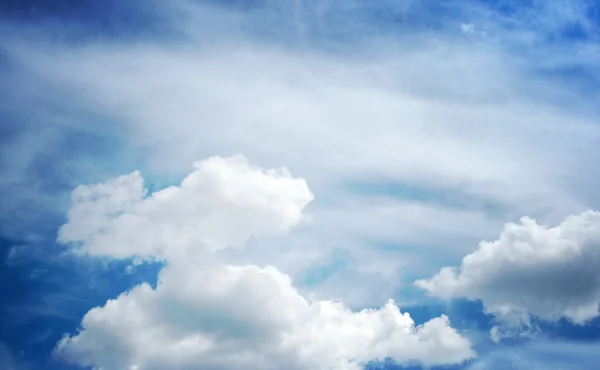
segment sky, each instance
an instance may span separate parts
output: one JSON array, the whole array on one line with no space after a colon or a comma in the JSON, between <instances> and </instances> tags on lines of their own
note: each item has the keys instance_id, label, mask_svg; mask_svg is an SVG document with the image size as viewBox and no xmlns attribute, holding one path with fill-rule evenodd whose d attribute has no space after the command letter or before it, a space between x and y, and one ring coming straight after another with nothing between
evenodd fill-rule
<instances>
[{"instance_id":1,"label":"sky","mask_svg":"<svg viewBox=\"0 0 600 370\"><path fill-rule=\"evenodd\" d=\"M597 369L600 362L600 201L596 183L600 173L600 4L591 0L379 0L184 0L139 2L131 0L0 0L0 223L0 370L236 370L398 370Z\"/></svg>"}]
</instances>

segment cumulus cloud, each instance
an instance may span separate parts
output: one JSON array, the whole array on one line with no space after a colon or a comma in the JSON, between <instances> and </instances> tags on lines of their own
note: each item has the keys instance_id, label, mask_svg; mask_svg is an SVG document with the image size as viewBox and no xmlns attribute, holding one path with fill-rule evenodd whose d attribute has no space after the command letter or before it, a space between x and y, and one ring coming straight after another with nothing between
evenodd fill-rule
<instances>
[{"instance_id":1,"label":"cumulus cloud","mask_svg":"<svg viewBox=\"0 0 600 370\"><path fill-rule=\"evenodd\" d=\"M313 197L303 180L294 178L285 170L263 170L250 166L243 157L213 158L197 163L195 171L183 180L179 187L170 187L145 197L141 177L137 172L95 185L78 187L73 193L73 202L68 222L61 231L60 240L81 243L81 248L90 253L120 258L135 256L146 258L159 257L167 260L167 266L161 271L156 288L143 284L87 312L78 333L65 336L56 349L57 353L74 364L102 369L358 369L367 361L389 358L404 363L416 362L431 365L463 362L475 355L468 340L451 327L447 317L441 316L419 326L391 301L379 309L367 309L357 312L350 311L343 303L329 300L307 300L294 288L290 277L271 266L233 265L219 261L213 251L230 244L243 244L253 235L271 232L283 233L301 221L302 211ZM205 253L193 253L196 248Z\"/></svg>"},{"instance_id":2,"label":"cumulus cloud","mask_svg":"<svg viewBox=\"0 0 600 370\"><path fill-rule=\"evenodd\" d=\"M482 300L486 311L509 323L528 323L531 315L547 320L554 321L564 317L576 323L582 323L599 315L600 293L600 212L588 211L581 214L567 217L559 225L552 227L541 225L529 217L523 217L519 223L510 223L506 225L498 240L480 243L478 250L464 257L459 268L445 267L430 279L417 281L416 284L433 295L444 298L463 297Z\"/></svg>"},{"instance_id":3,"label":"cumulus cloud","mask_svg":"<svg viewBox=\"0 0 600 370\"><path fill-rule=\"evenodd\" d=\"M330 301L306 301L292 286L289 277L272 267L238 266L215 264L177 263L162 270L158 287L154 289L147 285L141 285L87 314L82 321L82 331L77 335L65 337L57 347L58 353L76 364L104 369L281 369L360 369L362 363L390 357L399 362L419 362L429 366L461 362L474 355L469 342L449 326L448 317L442 316L417 327L407 313L402 314L392 300L382 308L352 312L341 303Z\"/></svg>"},{"instance_id":4,"label":"cumulus cloud","mask_svg":"<svg viewBox=\"0 0 600 370\"><path fill-rule=\"evenodd\" d=\"M59 241L65 243L80 243L83 252L119 258L134 257L148 258L152 257L165 258L170 254L184 254L202 249L213 250L242 245L251 235L282 232L301 221L303 208L312 201L313 196L304 180L292 178L286 169L264 171L255 169L242 155L228 158L215 157L194 164L195 170L184 179L179 186L172 186L153 193L147 197L143 179L138 171L109 180L101 184L79 186L72 193L68 222L59 229Z\"/></svg>"},{"instance_id":5,"label":"cumulus cloud","mask_svg":"<svg viewBox=\"0 0 600 370\"><path fill-rule=\"evenodd\" d=\"M593 185L598 173L600 127L597 123L594 77L578 71L597 64L597 48L582 41L560 43L554 36L563 31L563 8L537 3L511 15L490 4L459 3L447 14L432 2L296 1L224 2L179 0L154 4L148 10L159 15L151 26L161 34L133 40L126 35L108 39L94 32L93 41L72 31L78 27L48 23L36 30L22 30L3 23L0 47L10 65L10 109L30 120L60 129L85 126L104 135L114 131L126 157L143 157L143 165L156 176L179 176L193 159L218 154L242 152L270 167L285 165L310 183L320 200L310 206L314 224L287 240L296 248L276 248L287 239L255 240L260 235L285 233L302 219L302 211L313 197L302 182L280 171L273 175L236 160L213 159L216 169L197 168L190 181L147 195L140 174L135 172L99 185L80 187L74 194L68 222L61 230L59 241L76 245L81 252L108 257L158 259L169 261L157 289L138 287L86 316L107 315L105 324L84 323L84 331L65 340L58 351L76 363L109 364L96 347L85 351L85 343L101 342L93 333L121 346L113 349L118 361L146 366L139 341L133 338L136 328L122 326L129 343L116 331L104 332L111 307L145 300L155 303L176 295L171 269L212 271L201 281L244 281L248 268L271 282L289 274L302 277L339 247L348 255L345 271L322 283L328 291L318 297L355 296L356 306L379 306L402 278L417 273L429 276L447 261L466 254L456 246L473 245L516 214L529 214L544 222L597 206L600 199ZM334 302L314 301L286 292L284 301L302 318L263 323L269 335L293 338L305 336L299 326L309 327L320 320L301 313ZM201 324L198 329L168 339L170 344L195 335L210 346L225 348L231 335L216 338ZM138 317L169 334L177 326L142 304ZM583 95L563 82L575 75L584 76ZM180 299L193 307L213 298L208 292L189 293L202 300ZM224 175L236 161L252 175ZM364 344L365 352L357 351L358 360L384 353ZM567 18L578 22L586 8L574 5ZM337 354L318 361L337 364L353 360ZM337 316L354 317L346 299ZM119 160L108 165L114 172L130 166ZM409 328L414 338L424 331L407 323L397 326ZM32 199L10 195L4 203L18 210L14 199ZM88 173L98 174L98 161L90 162ZM273 285L284 291L293 290L289 282ZM30 166L27 155L14 172ZM281 190L281 197L265 190L268 185ZM287 358L283 349L267 359ZM256 184L258 189L238 188L235 184ZM89 149L88 141L66 140ZM372 312L380 318L389 305ZM251 249L227 248L251 243ZM294 348L310 348L296 339ZM378 186L382 183L391 184L391 192ZM401 353L393 354L397 359L410 361ZM182 346L164 344L175 352ZM133 29L139 23L126 16ZM235 317L226 307L218 311ZM32 181L9 181L12 186ZM278 270L260 267L272 263Z\"/></svg>"}]
</instances>

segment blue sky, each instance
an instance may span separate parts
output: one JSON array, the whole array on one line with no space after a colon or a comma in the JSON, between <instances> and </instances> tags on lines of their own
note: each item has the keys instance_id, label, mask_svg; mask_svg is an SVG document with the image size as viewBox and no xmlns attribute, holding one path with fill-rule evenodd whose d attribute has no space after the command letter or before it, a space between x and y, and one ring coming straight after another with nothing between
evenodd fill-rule
<instances>
[{"instance_id":1,"label":"blue sky","mask_svg":"<svg viewBox=\"0 0 600 370\"><path fill-rule=\"evenodd\" d=\"M595 369L600 360L600 213L596 180L599 175L600 3L585 0L521 1L446 0L358 1L147 1L30 1L0 1L0 252L0 369L279 369L529 369Z\"/></svg>"}]
</instances>

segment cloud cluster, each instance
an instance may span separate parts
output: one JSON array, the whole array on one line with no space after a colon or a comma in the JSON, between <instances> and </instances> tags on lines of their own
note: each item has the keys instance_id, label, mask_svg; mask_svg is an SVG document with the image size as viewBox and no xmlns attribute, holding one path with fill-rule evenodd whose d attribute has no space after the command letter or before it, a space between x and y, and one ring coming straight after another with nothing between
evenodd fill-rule
<instances>
[{"instance_id":1,"label":"cloud cluster","mask_svg":"<svg viewBox=\"0 0 600 370\"><path fill-rule=\"evenodd\" d=\"M388 298L402 281L435 274L441 266L456 264L478 240L493 238L505 220L529 214L520 224L509 224L497 241L484 243L457 268L445 268L433 278L416 283L434 296L482 299L486 310L508 323L528 323L531 314L550 321L566 317L578 324L598 315L597 214L591 212L569 218L555 228L541 226L600 205L595 185L600 169L598 110L598 29L587 0L514 2L457 1L450 8L435 1L250 1L178 0L144 5L125 0L87 12L81 24L46 19L40 27L0 19L1 79L4 84L2 121L19 123L19 130L0 128L1 155L0 208L6 210L0 229L12 229L22 221L41 229L44 210L59 208L64 190L81 183L91 183L140 166L161 183L184 174L193 159L241 152L269 167L287 166L301 180L282 170L261 170L239 157L202 160L181 184L148 194L139 171L74 190L67 223L59 231L59 240L80 252L105 258L159 260L164 264L157 287L140 285L86 314L80 331L64 338L56 352L73 363L107 369L280 369L343 369L388 356L404 363L420 362L426 365L457 363L474 355L468 340L452 329L444 315L419 327ZM111 37L94 27L94 19L106 17L107 26L119 23ZM423 298L417 289L402 295L405 302ZM313 223L302 223L309 202ZM499 340L503 328L495 327L490 334ZM115 17L120 6L127 7L126 17ZM289 230L300 223L304 227L287 236ZM523 328L508 325L509 335ZM498 355L498 367L507 363Z\"/></svg>"},{"instance_id":2,"label":"cloud cluster","mask_svg":"<svg viewBox=\"0 0 600 370\"><path fill-rule=\"evenodd\" d=\"M464 257L459 268L445 267L431 279L417 281L416 284L431 294L443 298L463 297L482 300L486 311L511 324L528 324L531 314L546 320L554 321L564 317L576 323L583 323L599 315L600 289L600 212L588 211L581 214L570 216L557 226L551 227L540 225L533 219L524 216L519 223L510 223L506 225L498 240L480 243L478 250Z\"/></svg>"},{"instance_id":3,"label":"cloud cluster","mask_svg":"<svg viewBox=\"0 0 600 370\"><path fill-rule=\"evenodd\" d=\"M313 196L304 180L292 178L286 169L263 171L253 168L243 156L237 156L225 159L216 157L194 164L195 170L182 181L180 186L172 186L153 193L147 197L142 178L138 171L112 179L102 184L79 186L72 193L67 223L60 228L58 240L63 243L78 242L86 253L117 258L137 257L144 258L166 258L174 254L185 255L202 249L213 251L227 247L240 246L252 235L270 234L284 231L301 221L303 208L312 201Z\"/></svg>"},{"instance_id":4,"label":"cloud cluster","mask_svg":"<svg viewBox=\"0 0 600 370\"><path fill-rule=\"evenodd\" d=\"M54 41L73 30L62 25L29 33L4 32L0 44L15 68L10 104L29 116L35 108L35 122L57 116L57 129L83 126L108 137L116 132L124 158L138 158L151 177L181 177L194 159L240 152L269 167L285 166L308 181L319 198L310 206L315 222L288 240L290 245L301 245L305 253L282 249L249 247L239 260L273 264L291 274L296 281L338 248L360 263L345 265L312 290L320 294L347 300L356 282L378 287L382 294L352 295L357 306L382 305L401 280L438 270L441 264L452 264L466 253L464 247L493 236L504 221L525 214L547 223L598 205L600 200L592 184L598 173L598 115L584 108L588 102L595 107L591 86L585 86L585 96L563 86L549 70L539 74L540 63L560 71L577 70L572 65L595 64L594 54L580 61L574 52L555 53L536 42L536 57L529 59L511 48L515 40L543 39L553 23L531 24L532 14L512 13L508 20L489 4L457 4L451 15L429 2L395 2L333 1L324 3L260 1L243 6L227 2L177 0L148 8L160 15L160 27L168 31L159 38L95 40L86 44ZM119 158L106 165L118 174L133 168ZM538 3L525 6L539 19L549 5ZM97 182L99 161L85 161ZM473 32L460 33L460 24L473 25ZM129 215L118 222L141 222L138 217ZM148 249L156 248L154 236L148 235ZM87 223L81 230L65 232L64 237L86 231ZM385 245L386 255L380 258L380 245ZM302 42L294 37L296 30L303 34ZM367 275L360 267L373 265ZM120 227L111 221L106 227Z\"/></svg>"},{"instance_id":5,"label":"cloud cluster","mask_svg":"<svg viewBox=\"0 0 600 370\"><path fill-rule=\"evenodd\" d=\"M213 252L221 248L244 244L249 238L263 234L285 232L302 220L302 211L313 197L304 180L294 178L285 170L262 170L251 165L241 156L227 158L214 157L197 163L195 170L177 186L173 186L146 196L141 175L136 172L95 185L78 187L73 193L68 222L61 228L60 241L80 244L79 251L115 258L135 257L164 259L167 263L155 288L144 283L85 314L79 333L67 336L57 345L56 353L74 364L102 369L203 369L310 369L337 370L358 369L369 361L391 358L401 363L419 363L430 365L459 363L475 356L469 341L450 326L448 318L443 315L418 326L391 301L379 309L369 309L353 312L340 302L328 300L306 300L292 285L291 278L272 266L223 264Z\"/></svg>"}]
</instances>

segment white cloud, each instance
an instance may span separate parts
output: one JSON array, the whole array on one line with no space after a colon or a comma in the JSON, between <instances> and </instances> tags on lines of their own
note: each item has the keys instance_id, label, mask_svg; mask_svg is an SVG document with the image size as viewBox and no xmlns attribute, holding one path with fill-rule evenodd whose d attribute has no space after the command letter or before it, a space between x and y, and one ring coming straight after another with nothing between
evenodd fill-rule
<instances>
[{"instance_id":1,"label":"white cloud","mask_svg":"<svg viewBox=\"0 0 600 370\"><path fill-rule=\"evenodd\" d=\"M360 363L390 357L401 363L418 362L428 365L459 363L474 355L469 342L449 326L448 319L442 315L417 328L408 314L402 314L392 301L380 309L351 312L341 303L330 301L307 301L292 287L290 278L272 267L238 266L199 263L179 262L165 268L161 273L159 286L154 290L146 285L139 286L102 306L91 310L82 320L82 332L72 337L67 337L57 346L57 352L71 362L83 366L93 365L100 369L266 369L360 369Z\"/></svg>"},{"instance_id":2,"label":"white cloud","mask_svg":"<svg viewBox=\"0 0 600 370\"><path fill-rule=\"evenodd\" d=\"M409 40L374 40L356 47L365 52L337 55L314 49L282 48L248 36L241 40L226 32L221 45L208 44L200 34L210 34L208 28L239 30L239 17L255 26L264 22L259 13L252 12L230 19L222 9L224 25L218 26L192 19L172 26L191 28L185 38L167 45L158 42L135 45L101 44L80 48L61 47L37 53L23 46L9 49L15 58L75 93L73 105L114 115L133 133L130 139L134 147L147 149L154 169L162 171L184 171L179 165L209 155L241 152L272 167L284 164L307 179L318 192L334 193L342 182L377 178L448 193L520 209L527 214L571 211L587 201L571 188L586 172L580 169L590 164L579 159L599 156L594 141L600 134L593 117L583 116L574 102L571 110L553 104L557 99L577 101L566 90L530 74L520 59L490 45L475 44L459 37L411 35ZM199 5L188 17L203 17L217 10ZM44 50L44 45L35 44L33 50Z\"/></svg>"},{"instance_id":3,"label":"white cloud","mask_svg":"<svg viewBox=\"0 0 600 370\"><path fill-rule=\"evenodd\" d=\"M292 178L286 170L263 170L250 166L243 157L223 158L216 157L197 163L196 170L182 181L181 186L167 188L144 198L143 181L137 172L96 185L78 187L73 192L69 221L61 230L61 241L80 242L82 249L90 253L119 258L135 256L146 258L165 258L168 265L161 271L156 289L144 284L86 313L79 333L66 337L58 344L56 352L74 364L102 369L302 369L358 369L366 362L390 357L401 363L419 362L428 365L460 363L474 356L470 341L451 328L447 317L442 316L417 327L408 314L402 314L392 300L381 308L352 312L343 303L329 300L306 300L292 285L291 278L273 267L225 264L215 259L214 249L232 244L244 244L251 236L271 232L284 232L301 221L302 210L313 198L304 180Z\"/></svg>"},{"instance_id":4,"label":"white cloud","mask_svg":"<svg viewBox=\"0 0 600 370\"><path fill-rule=\"evenodd\" d=\"M553 321L565 317L577 323L582 323L599 315L600 285L600 212L588 211L581 214L567 217L559 226L551 227L537 224L534 219L523 217L518 224L508 223L497 241L480 243L478 250L464 257L459 268L446 267L429 280L417 280L416 284L433 295L444 298L463 297L482 300L486 311L509 323L528 323L530 315Z\"/></svg>"},{"instance_id":5,"label":"white cloud","mask_svg":"<svg viewBox=\"0 0 600 370\"><path fill-rule=\"evenodd\" d=\"M490 37L465 37L458 32L455 18L447 28L409 29L382 37L380 24L366 24L362 16L396 10L410 18L421 2L384 4L359 2L330 2L326 4L266 2L241 12L238 8L176 1L160 5L161 16L172 16L172 6L184 5L163 26L176 32L177 37L154 40L106 42L100 40L84 47L55 43L39 35L18 44L10 42L26 33L5 32L1 41L7 56L42 79L18 75L19 84L11 87L24 109L39 105L38 99L60 107L61 119L68 125L93 124L70 110L106 118L99 130L106 130L109 121L125 137L127 155L143 157L148 171L155 177L181 175L194 159L241 152L269 167L285 166L308 181L318 200L311 204L311 214L317 221L303 229L302 240L288 241L307 250L303 254L280 249L260 256L253 247L240 260L247 262L267 261L297 278L318 255L340 247L368 261L383 261L373 246L383 242L399 250L387 260L411 258L411 263L403 265L403 273L422 273L422 266L443 255L445 265L453 263L466 253L462 247L488 237L506 220L527 213L546 223L600 205L600 198L592 185L598 176L600 126L596 115L582 109L593 95L582 96L537 72L540 63L562 67L572 62L570 52L550 53L541 45L534 60L504 49L502 44L536 29L526 22L532 17L511 17L511 36L503 35L502 21L492 12L478 13L476 7L456 8L463 23L476 25L474 32L489 31ZM398 184L402 191L376 198L346 187L353 182ZM352 266L351 274L391 292L400 280L383 274L368 276ZM351 280L339 279L334 292L337 297L351 291ZM297 24L303 29L303 46L287 41ZM418 195L419 191L446 197L453 206ZM378 299L356 299L362 306L384 303ZM598 58L588 55L587 62L593 65ZM35 113L43 115L43 105ZM46 27L41 34L53 33Z\"/></svg>"},{"instance_id":6,"label":"white cloud","mask_svg":"<svg viewBox=\"0 0 600 370\"><path fill-rule=\"evenodd\" d=\"M574 191L593 170L583 158L594 158L597 148L593 145L599 127L543 102L550 88L539 94L535 87L523 87L523 79L501 55L453 42L439 48L422 39L419 48L409 44L402 52L375 50L367 56L346 59L315 52L305 54L259 44L201 50L193 40L185 47L140 46L135 48L92 45L84 50L61 49L60 60L38 55L34 58L44 64L33 68L46 71L57 84L76 90L85 109L111 112L132 134L129 147L149 153L147 159L150 169L159 174L184 172L181 164L214 154L225 155L241 152L270 167L285 166L308 181L319 200L312 205L314 217L333 225L339 232L324 238L317 225L307 231L316 245L305 248L329 249L346 245L345 234L355 234L354 244L366 251L381 240L402 250L425 241L432 248L412 249L411 254L425 262L432 249L452 262L464 253L457 247L467 244L455 236L465 232L473 243L488 235L492 227L517 214L529 214L553 220L566 213L579 212L596 200L592 193ZM413 195L401 193L376 200L344 186L355 181L394 183L439 194L458 201L456 207L409 199ZM465 217L474 220L477 226L468 230L456 219ZM276 254L269 255L270 262L281 268ZM379 304L383 301L366 299L362 305ZM338 289L337 295L349 289Z\"/></svg>"},{"instance_id":7,"label":"white cloud","mask_svg":"<svg viewBox=\"0 0 600 370\"><path fill-rule=\"evenodd\" d=\"M80 186L73 191L67 223L59 229L59 241L64 243L73 242L82 243L83 252L119 258L135 257L148 258L152 257L167 258L201 249L214 250L241 245L252 235L284 231L301 221L303 208L312 201L313 196L304 180L292 178L286 169L264 171L256 170L241 156L227 158L214 157L194 164L195 170L182 181L180 186L172 186L153 193L147 197L143 184L143 179L138 171L96 185Z\"/></svg>"},{"instance_id":8,"label":"white cloud","mask_svg":"<svg viewBox=\"0 0 600 370\"><path fill-rule=\"evenodd\" d=\"M575 155L591 149L588 142L599 130L571 118L568 130L561 123L567 118L551 107L537 108L536 103L510 96L515 88L498 56L471 51L469 58L460 57L468 45L450 45L453 50L433 49L406 50L400 55L377 52L367 60L337 60L331 56L316 54L304 56L301 60L294 54L256 46L250 49L242 45L236 51L192 52L173 53L172 49L153 48L129 49L92 49L85 52L71 51L60 62L46 61L54 76L101 102L100 109L111 107L132 125L137 135L135 144L152 148L152 164L163 171L172 168L174 163L186 163L199 156L239 151L265 163L284 163L304 176L322 192L345 181L378 178L459 193L517 207L552 208L574 200L553 179L572 162ZM389 81L395 81L406 88L392 88ZM471 81L474 73L486 81ZM398 58L402 62L390 63L387 58ZM502 97L507 97L503 104L493 103ZM421 77L424 69L428 78Z\"/></svg>"},{"instance_id":9,"label":"white cloud","mask_svg":"<svg viewBox=\"0 0 600 370\"><path fill-rule=\"evenodd\" d=\"M554 21L565 12L551 3L551 12L503 17L467 3L451 12L464 22L462 31L477 37L463 37L452 18L451 32L424 7L427 31L412 25L414 0L382 5L378 2L259 2L243 12L227 7L175 1L154 9L171 20L161 40L102 40L80 47L69 43L72 37L57 37L49 27L35 33L15 32L4 23L0 46L12 65L11 106L31 119L56 115L56 125L91 127L105 133L106 126L125 135L126 156L143 157L154 176L181 174L194 158L242 152L272 168L283 164L310 182L318 198L310 210L315 221L288 239L272 237L267 244L250 242L249 250L221 250L215 274L229 277L229 267L271 264L295 277L300 276L336 248L344 249L355 263L323 284L319 296L352 297L352 306L371 305L396 287L403 273L424 273L443 258L451 260L464 254L465 240L481 240L500 219L529 213L543 222L599 205L600 199L594 186L598 173L598 115L580 108L597 102L593 93L580 95L552 79L552 68L569 72L598 61L596 47L574 43L554 54L541 42L563 25ZM298 192L289 198L264 198L267 203L233 203L223 194L188 202L188 196L213 190L210 183L183 184L146 197L139 172L105 184L79 188L68 223L61 231L61 242L82 243L81 251L98 255L170 259L169 270L178 256L189 256L192 246L200 246L198 254L242 243L254 235L282 232L299 222L301 211L312 198L298 180L273 180L265 173L257 177ZM374 197L345 187L352 182L399 184L401 190L387 196ZM136 298L160 301L176 292L161 285L156 291L130 294ZM99 353L78 352L73 338L63 349L81 363L81 353L98 362ZM368 24L358 13L393 18L393 25ZM526 45L535 45L535 59L517 53ZM127 359L137 350L135 344L116 349ZM445 196L450 202L420 197L420 192ZM140 316L161 327L146 306ZM289 42L291 28L301 33L300 43ZM217 180L211 185L231 190L234 183ZM578 21L584 9L574 8L567 18ZM388 253L375 248L382 242L397 249ZM196 214L197 209L219 215L220 220ZM29 166L28 156L23 156L17 172ZM87 330L78 336L84 345L90 334ZM113 312L107 306L92 313ZM6 204L18 210L11 196ZM509 22L510 36L502 23ZM189 222L199 216L199 224Z\"/></svg>"},{"instance_id":10,"label":"white cloud","mask_svg":"<svg viewBox=\"0 0 600 370\"><path fill-rule=\"evenodd\" d=\"M481 212L456 209L419 202L376 196L369 197L342 193L345 199L334 206L330 204L319 204L318 200L310 204L310 222L302 224L290 235L282 237L276 236L264 238L257 242L250 242L246 248L222 250L220 257L230 263L274 264L277 268L291 275L299 286L300 291L315 297L339 299L351 307L358 308L384 304L389 297L394 295L403 280L437 271L440 263L454 257L459 258L470 250L465 247L474 244L484 235L491 237L502 223L491 220ZM311 281L306 277L328 266L338 253L344 254L344 260L348 263L338 264L316 284L304 284ZM402 303L418 297L403 296ZM439 248L450 243L455 248Z\"/></svg>"}]
</instances>

